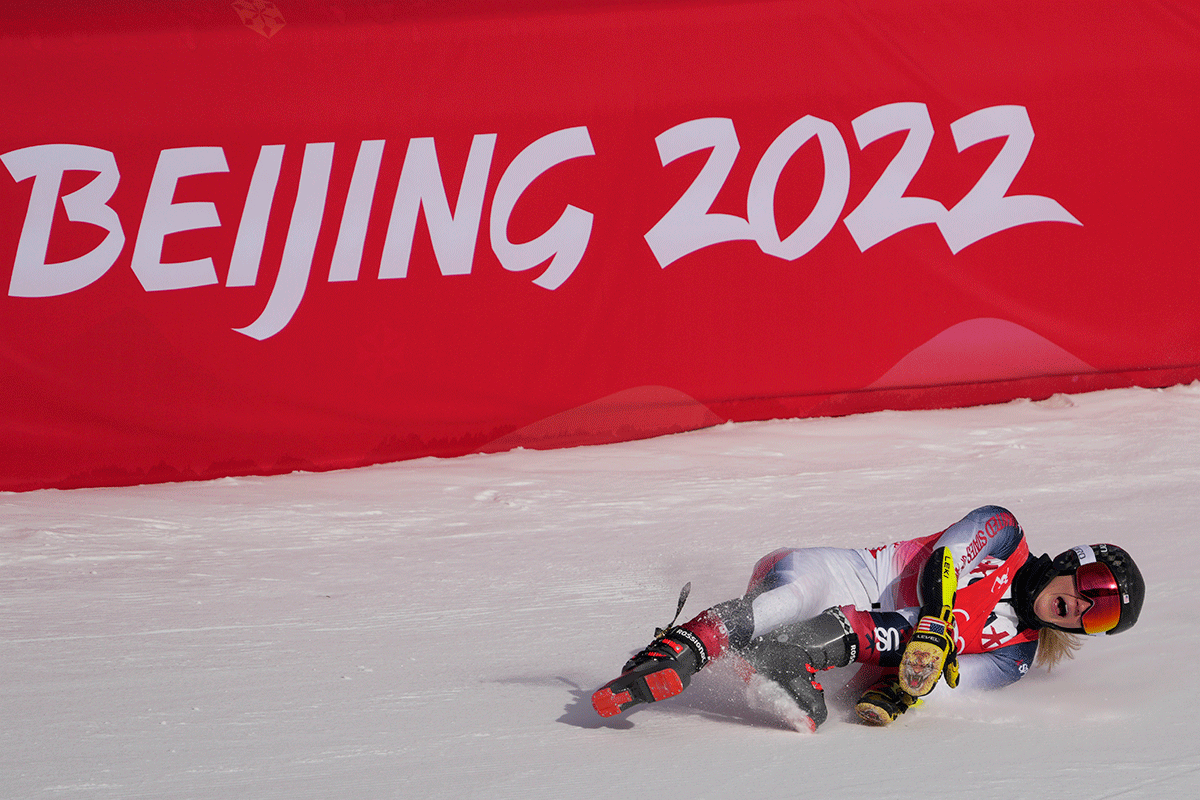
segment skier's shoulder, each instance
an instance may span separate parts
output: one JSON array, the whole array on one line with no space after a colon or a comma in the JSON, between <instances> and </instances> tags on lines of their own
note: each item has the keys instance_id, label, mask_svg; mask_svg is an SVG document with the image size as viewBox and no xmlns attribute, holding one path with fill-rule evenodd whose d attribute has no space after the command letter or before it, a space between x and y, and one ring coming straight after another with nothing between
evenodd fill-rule
<instances>
[{"instance_id":1,"label":"skier's shoulder","mask_svg":"<svg viewBox=\"0 0 1200 800\"><path fill-rule=\"evenodd\" d=\"M967 514L963 521L969 521L984 529L998 529L1006 527L1011 527L1020 530L1020 526L1014 514L1006 508L998 505L985 505L977 508Z\"/></svg>"},{"instance_id":2,"label":"skier's shoulder","mask_svg":"<svg viewBox=\"0 0 1200 800\"><path fill-rule=\"evenodd\" d=\"M1014 515L1006 509L997 505L980 506L945 530L937 539L935 547L948 547L955 555L957 569L972 568L982 557L991 556L1006 559L1017 551L1024 538L1023 532Z\"/></svg>"}]
</instances>

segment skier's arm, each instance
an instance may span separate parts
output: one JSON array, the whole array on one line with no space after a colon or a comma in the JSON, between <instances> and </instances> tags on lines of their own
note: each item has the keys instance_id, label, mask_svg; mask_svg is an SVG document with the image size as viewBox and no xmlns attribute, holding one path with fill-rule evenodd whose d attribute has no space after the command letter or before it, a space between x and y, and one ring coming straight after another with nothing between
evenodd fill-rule
<instances>
[{"instance_id":1,"label":"skier's arm","mask_svg":"<svg viewBox=\"0 0 1200 800\"><path fill-rule=\"evenodd\" d=\"M918 697L928 694L943 673L948 685L953 688L958 685L959 671L956 654L954 609L957 586L957 577L954 567L955 557L947 546L938 546L920 572L918 590L921 605L920 618L901 657L899 672L901 685L911 696Z\"/></svg>"},{"instance_id":2,"label":"skier's arm","mask_svg":"<svg viewBox=\"0 0 1200 800\"><path fill-rule=\"evenodd\" d=\"M992 505L977 508L942 532L934 544L934 554L940 548L945 547L953 554L955 570L961 585L967 584L966 576L985 558L989 556L1003 560L1014 552L1024 537L1023 531L1012 513L1001 507ZM921 596L921 602L924 606L929 598Z\"/></svg>"},{"instance_id":3,"label":"skier's arm","mask_svg":"<svg viewBox=\"0 0 1200 800\"><path fill-rule=\"evenodd\" d=\"M1037 641L1031 641L1005 646L985 653L962 655L958 657L959 663L960 685L968 688L989 690L1002 688L1015 682L1026 674L1032 664L1037 647Z\"/></svg>"}]
</instances>

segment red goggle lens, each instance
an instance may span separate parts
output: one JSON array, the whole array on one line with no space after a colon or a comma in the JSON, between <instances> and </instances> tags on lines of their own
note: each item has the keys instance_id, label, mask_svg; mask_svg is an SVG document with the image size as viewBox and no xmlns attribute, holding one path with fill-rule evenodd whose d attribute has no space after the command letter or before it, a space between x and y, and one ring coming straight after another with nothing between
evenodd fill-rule
<instances>
[{"instance_id":1,"label":"red goggle lens","mask_svg":"<svg viewBox=\"0 0 1200 800\"><path fill-rule=\"evenodd\" d=\"M1081 565L1075 573L1076 588L1081 596L1091 601L1091 605L1082 615L1081 622L1084 632L1088 634L1102 633L1114 629L1120 620L1121 608L1121 598L1116 579L1107 565L1097 562Z\"/></svg>"}]
</instances>

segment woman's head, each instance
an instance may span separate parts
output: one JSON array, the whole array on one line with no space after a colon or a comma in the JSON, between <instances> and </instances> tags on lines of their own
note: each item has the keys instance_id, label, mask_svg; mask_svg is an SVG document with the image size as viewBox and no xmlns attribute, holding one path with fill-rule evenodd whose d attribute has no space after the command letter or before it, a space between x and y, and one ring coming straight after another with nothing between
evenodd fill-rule
<instances>
[{"instance_id":1,"label":"woman's head","mask_svg":"<svg viewBox=\"0 0 1200 800\"><path fill-rule=\"evenodd\" d=\"M1144 583L1139 569L1125 550L1110 544L1097 544L1072 548L1056 557L1038 585L1033 587L1032 610L1042 624L1070 633L1115 634L1132 627L1139 616L1144 597Z\"/></svg>"}]
</instances>

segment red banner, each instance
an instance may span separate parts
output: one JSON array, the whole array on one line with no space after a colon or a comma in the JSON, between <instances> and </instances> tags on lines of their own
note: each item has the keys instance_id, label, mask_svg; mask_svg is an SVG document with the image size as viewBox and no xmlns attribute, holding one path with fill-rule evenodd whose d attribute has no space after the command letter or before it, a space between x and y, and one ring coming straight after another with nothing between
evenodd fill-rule
<instances>
[{"instance_id":1,"label":"red banner","mask_svg":"<svg viewBox=\"0 0 1200 800\"><path fill-rule=\"evenodd\" d=\"M5 125L0 134L0 490L72 487L344 467L415 457L619 440L740 420L966 404L1125 385L1162 385L1200 377L1199 225L1200 12L1183 0L1064 3L942 0L831 2L448 2L420 4L233 1L10 4L0 11Z\"/></svg>"}]
</instances>

